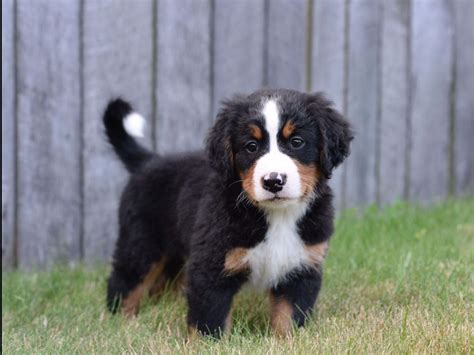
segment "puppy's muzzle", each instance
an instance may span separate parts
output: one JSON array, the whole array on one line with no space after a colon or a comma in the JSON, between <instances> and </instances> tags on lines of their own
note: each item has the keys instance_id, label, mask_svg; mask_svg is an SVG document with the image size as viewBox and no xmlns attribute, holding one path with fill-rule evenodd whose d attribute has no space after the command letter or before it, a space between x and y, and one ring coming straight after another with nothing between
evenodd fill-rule
<instances>
[{"instance_id":1,"label":"puppy's muzzle","mask_svg":"<svg viewBox=\"0 0 474 355\"><path fill-rule=\"evenodd\" d=\"M276 172L272 172L270 173L265 175L262 179L262 188L272 193L276 193L282 190L287 180L287 175L285 174L281 174Z\"/></svg>"}]
</instances>

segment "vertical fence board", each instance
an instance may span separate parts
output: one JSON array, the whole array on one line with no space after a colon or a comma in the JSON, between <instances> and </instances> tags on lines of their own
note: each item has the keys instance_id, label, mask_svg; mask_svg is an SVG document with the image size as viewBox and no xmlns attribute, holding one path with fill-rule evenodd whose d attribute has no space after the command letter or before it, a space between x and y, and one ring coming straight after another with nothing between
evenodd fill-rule
<instances>
[{"instance_id":1,"label":"vertical fence board","mask_svg":"<svg viewBox=\"0 0 474 355\"><path fill-rule=\"evenodd\" d=\"M214 116L219 107L219 102L225 98L229 98L236 93L248 93L263 86L264 30L264 0L243 0L237 1L215 0L213 39L214 37L213 56L214 69L213 74L213 110Z\"/></svg>"},{"instance_id":2,"label":"vertical fence board","mask_svg":"<svg viewBox=\"0 0 474 355\"><path fill-rule=\"evenodd\" d=\"M345 51L345 0L316 0L314 6L313 16L312 51L311 77L312 91L323 91L334 102L336 109L341 112L345 112L344 101L345 59L344 55ZM335 199L335 205L338 210L342 209L343 201L343 165L335 170L329 184L334 189Z\"/></svg>"},{"instance_id":3,"label":"vertical fence board","mask_svg":"<svg viewBox=\"0 0 474 355\"><path fill-rule=\"evenodd\" d=\"M455 12L456 40L456 46L455 53L456 63L455 92L456 98L455 115L456 119L454 137L454 147L456 184L455 191L457 195L474 194L474 93L474 1L470 0L458 0L453 2Z\"/></svg>"},{"instance_id":4,"label":"vertical fence board","mask_svg":"<svg viewBox=\"0 0 474 355\"><path fill-rule=\"evenodd\" d=\"M18 1L18 105L18 123L19 127L18 144L18 215L19 261L21 267L44 266L56 262L71 262L79 259L81 214L80 210L80 114L79 19L79 2L39 0L33 1Z\"/></svg>"},{"instance_id":5,"label":"vertical fence board","mask_svg":"<svg viewBox=\"0 0 474 355\"><path fill-rule=\"evenodd\" d=\"M211 102L210 78L211 64L211 32L210 23L211 9L210 2L206 0L190 0L180 1L178 6L176 2L171 0L158 1L157 14L158 33L157 44L157 86L156 93L158 122L156 132L158 152L163 153L190 150L203 147L203 141L212 120L210 108Z\"/></svg>"},{"instance_id":6,"label":"vertical fence board","mask_svg":"<svg viewBox=\"0 0 474 355\"><path fill-rule=\"evenodd\" d=\"M413 33L411 54L412 78L412 125L410 169L410 198L422 201L436 200L447 195L449 172L449 139L450 97L452 62L452 35L453 27L448 2L444 0L434 0L432 1L414 1L412 8L412 23Z\"/></svg>"},{"instance_id":7,"label":"vertical fence board","mask_svg":"<svg viewBox=\"0 0 474 355\"><path fill-rule=\"evenodd\" d=\"M346 164L347 175L346 180L346 204L349 208L375 202L376 196L376 178L378 97L379 63L379 43L381 15L381 2L370 0L355 0L350 2L350 36L348 91L348 118L352 122L356 132L356 137L352 146L352 152Z\"/></svg>"},{"instance_id":8,"label":"vertical fence board","mask_svg":"<svg viewBox=\"0 0 474 355\"><path fill-rule=\"evenodd\" d=\"M120 195L125 183L127 174L105 137L102 121L102 115L108 101L113 97L120 96L131 102L135 109L147 118L147 137L142 143L151 147L152 121L152 56L153 34L152 13L152 1L148 0L137 1L125 0L85 0L83 18L84 74L84 148L83 152L84 172L84 258L88 261L107 260L113 249L118 231L117 212Z\"/></svg>"},{"instance_id":9,"label":"vertical fence board","mask_svg":"<svg viewBox=\"0 0 474 355\"><path fill-rule=\"evenodd\" d=\"M282 0L269 1L268 10L268 26L267 30L268 36L265 44L267 53L267 62L264 69L266 78L265 84L274 87L280 87L305 91L306 85L306 62L307 26L306 24L307 0L296 0L292 1Z\"/></svg>"},{"instance_id":10,"label":"vertical fence board","mask_svg":"<svg viewBox=\"0 0 474 355\"><path fill-rule=\"evenodd\" d=\"M14 77L14 15L13 0L3 0L2 3L2 267L7 268L12 267L14 262L14 224L15 184L14 167L15 152L14 105L15 86Z\"/></svg>"},{"instance_id":11,"label":"vertical fence board","mask_svg":"<svg viewBox=\"0 0 474 355\"><path fill-rule=\"evenodd\" d=\"M407 133L408 93L409 93L407 72L408 68L408 52L409 20L410 4L409 0L385 1L382 40L383 45L382 52L382 101L380 123L380 132L381 138L379 196L382 204L402 198L405 190L405 150L408 142Z\"/></svg>"},{"instance_id":12,"label":"vertical fence board","mask_svg":"<svg viewBox=\"0 0 474 355\"><path fill-rule=\"evenodd\" d=\"M170 0L16 0L2 0L2 265L7 268L15 263L15 242L19 267L47 266L59 262L75 262L83 255L86 262L107 261L116 240L118 200L127 175L105 138L101 117L107 101L116 95L128 99L148 120L148 129L144 144L150 146L155 142L160 154L200 148L221 100L239 92L247 93L264 85L325 92L354 125L356 134L351 156L345 166L335 171L331 184L335 189L337 208L359 206L376 201L390 202L407 192L414 201L433 201L447 196L451 172L454 177L453 192L459 196L474 193L474 24L474 1L468 0L349 0L185 0L178 2ZM313 21L310 27L307 23L310 9ZM406 150L410 146L407 173ZM17 15L15 40L14 5Z\"/></svg>"}]
</instances>

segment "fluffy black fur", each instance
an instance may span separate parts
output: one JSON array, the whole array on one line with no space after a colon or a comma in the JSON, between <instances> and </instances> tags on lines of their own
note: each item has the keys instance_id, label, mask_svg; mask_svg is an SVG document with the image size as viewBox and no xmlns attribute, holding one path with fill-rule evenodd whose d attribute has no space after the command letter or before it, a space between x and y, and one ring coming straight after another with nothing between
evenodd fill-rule
<instances>
[{"instance_id":1,"label":"fluffy black fur","mask_svg":"<svg viewBox=\"0 0 474 355\"><path fill-rule=\"evenodd\" d=\"M332 194L327 182L333 169L348 156L352 132L349 125L321 94L305 94L294 91L265 89L247 96L239 96L225 102L207 139L206 151L165 157L154 154L139 145L123 128L122 119L132 111L130 105L121 100L111 101L103 117L107 134L118 155L132 175L122 195L119 214L120 223L118 240L113 261L113 270L108 282L108 308L115 313L121 301L142 281L152 264L166 258L166 276L171 279L176 276L180 266L186 264L186 293L189 309L187 318L189 326L197 328L201 333L220 336L234 296L249 276L246 272L229 275L223 272L226 253L236 247L251 248L263 241L268 227L263 211L257 205L236 202L243 189L239 174L247 170L260 154L252 156L244 149L248 136L248 124L260 114L256 108L264 97L279 96L283 119L293 119L306 142L306 149L286 153L303 164L315 166L322 173L315 188L316 196L309 205L306 214L298 223L300 236L308 246L328 240L333 232ZM286 299L294 308L294 321L301 327L311 311L321 286L321 270L303 269L296 272L271 291L277 297Z\"/></svg>"}]
</instances>

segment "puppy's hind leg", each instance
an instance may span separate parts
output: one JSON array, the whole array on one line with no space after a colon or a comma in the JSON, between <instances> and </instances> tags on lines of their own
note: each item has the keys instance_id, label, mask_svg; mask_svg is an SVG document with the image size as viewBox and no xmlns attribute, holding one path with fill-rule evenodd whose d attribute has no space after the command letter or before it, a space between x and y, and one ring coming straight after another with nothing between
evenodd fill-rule
<instances>
[{"instance_id":1,"label":"puppy's hind leg","mask_svg":"<svg viewBox=\"0 0 474 355\"><path fill-rule=\"evenodd\" d=\"M157 278L152 286L149 290L149 295L155 299L158 299L168 286L171 286L171 290L177 293L184 290L184 274L185 276L184 263L185 265L183 258L174 256L174 257L167 258L162 274Z\"/></svg>"},{"instance_id":2,"label":"puppy's hind leg","mask_svg":"<svg viewBox=\"0 0 474 355\"><path fill-rule=\"evenodd\" d=\"M133 316L138 313L140 302L144 295L148 292L155 282L156 279L160 277L164 267L164 259L151 265L148 272L140 278L131 282L127 282L115 269L109 279L108 286L107 301L109 309L113 313L117 312L120 304L124 314L127 316Z\"/></svg>"},{"instance_id":3,"label":"puppy's hind leg","mask_svg":"<svg viewBox=\"0 0 474 355\"><path fill-rule=\"evenodd\" d=\"M150 263L146 266L141 266L140 269L134 268L130 265L127 265L115 263L113 271L108 280L107 303L109 309L112 313L116 313L121 307L123 313L127 316L133 316L137 314L139 309L141 299L148 293L150 289L163 272L166 260L163 256Z\"/></svg>"}]
</instances>

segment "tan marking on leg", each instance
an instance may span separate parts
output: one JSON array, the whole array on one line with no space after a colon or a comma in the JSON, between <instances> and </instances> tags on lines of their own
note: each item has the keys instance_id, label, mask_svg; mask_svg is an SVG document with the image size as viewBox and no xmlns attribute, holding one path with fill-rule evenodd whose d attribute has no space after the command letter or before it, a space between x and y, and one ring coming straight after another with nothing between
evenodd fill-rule
<instances>
[{"instance_id":1,"label":"tan marking on leg","mask_svg":"<svg viewBox=\"0 0 474 355\"><path fill-rule=\"evenodd\" d=\"M229 313L226 318L225 322L225 326L224 333L229 334L230 334L232 326L232 312L230 309Z\"/></svg>"},{"instance_id":2,"label":"tan marking on leg","mask_svg":"<svg viewBox=\"0 0 474 355\"><path fill-rule=\"evenodd\" d=\"M287 139L291 136L295 129L296 128L293 122L291 121L287 121L284 126L282 130L282 134L285 139Z\"/></svg>"},{"instance_id":3,"label":"tan marking on leg","mask_svg":"<svg viewBox=\"0 0 474 355\"><path fill-rule=\"evenodd\" d=\"M149 272L145 276L142 282L133 289L122 302L122 310L123 314L129 317L135 316L138 312L140 302L145 293L149 291L156 279L159 277L163 270L165 263L164 257L160 262L152 264Z\"/></svg>"},{"instance_id":4,"label":"tan marking on leg","mask_svg":"<svg viewBox=\"0 0 474 355\"><path fill-rule=\"evenodd\" d=\"M229 310L229 312L225 320L224 327L225 328L221 330L223 336L229 335L232 327L232 310ZM196 326L194 325L188 325L187 329L188 331L188 341L193 341L200 337L201 334L202 336L202 333L198 331Z\"/></svg>"},{"instance_id":5,"label":"tan marking on leg","mask_svg":"<svg viewBox=\"0 0 474 355\"><path fill-rule=\"evenodd\" d=\"M325 258L329 245L328 241L324 241L324 242L312 245L306 245L305 248L308 256L311 262L312 263L319 269L322 265L325 259Z\"/></svg>"},{"instance_id":6,"label":"tan marking on leg","mask_svg":"<svg viewBox=\"0 0 474 355\"><path fill-rule=\"evenodd\" d=\"M301 186L302 190L301 192L303 196L307 196L313 192L320 178L320 174L317 168L313 165L305 165L298 161L293 159L294 162L297 167L301 182Z\"/></svg>"},{"instance_id":7,"label":"tan marking on leg","mask_svg":"<svg viewBox=\"0 0 474 355\"><path fill-rule=\"evenodd\" d=\"M192 325L188 325L187 330L188 335L187 336L188 341L192 341L190 342L197 340L199 337L199 332L196 327L197 326Z\"/></svg>"},{"instance_id":8,"label":"tan marking on leg","mask_svg":"<svg viewBox=\"0 0 474 355\"><path fill-rule=\"evenodd\" d=\"M149 290L149 295L150 297L159 298L165 289L166 287L166 283L167 281L165 276L163 275L159 275Z\"/></svg>"},{"instance_id":9,"label":"tan marking on leg","mask_svg":"<svg viewBox=\"0 0 474 355\"><path fill-rule=\"evenodd\" d=\"M292 318L294 310L292 305L288 301L283 298L274 296L273 294L270 294L271 316L271 327L274 333L278 336L282 337L291 335L293 327L293 323Z\"/></svg>"},{"instance_id":10,"label":"tan marking on leg","mask_svg":"<svg viewBox=\"0 0 474 355\"><path fill-rule=\"evenodd\" d=\"M229 274L235 274L246 270L249 266L247 261L245 258L248 253L248 249L239 247L233 249L226 253L224 267L225 272Z\"/></svg>"},{"instance_id":11,"label":"tan marking on leg","mask_svg":"<svg viewBox=\"0 0 474 355\"><path fill-rule=\"evenodd\" d=\"M170 286L171 291L177 294L184 294L185 290L185 285L186 281L185 275L185 271L182 269L174 280L170 280L165 277L165 275L160 275L156 280L152 286L149 291L149 297L159 298L166 289L168 282L170 282Z\"/></svg>"},{"instance_id":12,"label":"tan marking on leg","mask_svg":"<svg viewBox=\"0 0 474 355\"><path fill-rule=\"evenodd\" d=\"M177 277L174 281L173 287L173 291L179 294L183 294L185 293L186 285L186 274L184 269L182 270L181 270Z\"/></svg>"},{"instance_id":13,"label":"tan marking on leg","mask_svg":"<svg viewBox=\"0 0 474 355\"><path fill-rule=\"evenodd\" d=\"M254 124L253 124L249 125L249 126L252 137L256 139L257 140L261 140L263 136L262 133L261 128Z\"/></svg>"},{"instance_id":14,"label":"tan marking on leg","mask_svg":"<svg viewBox=\"0 0 474 355\"><path fill-rule=\"evenodd\" d=\"M240 175L242 182L242 186L245 191L250 199L252 203L256 200L253 183L253 176L255 167L254 163L248 170L242 173L240 173Z\"/></svg>"}]
</instances>

